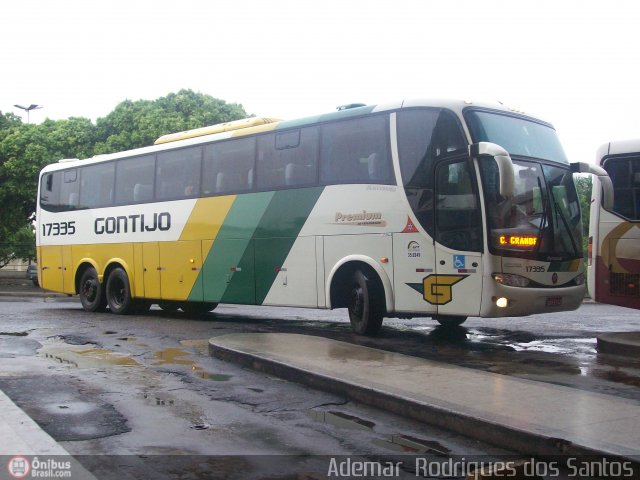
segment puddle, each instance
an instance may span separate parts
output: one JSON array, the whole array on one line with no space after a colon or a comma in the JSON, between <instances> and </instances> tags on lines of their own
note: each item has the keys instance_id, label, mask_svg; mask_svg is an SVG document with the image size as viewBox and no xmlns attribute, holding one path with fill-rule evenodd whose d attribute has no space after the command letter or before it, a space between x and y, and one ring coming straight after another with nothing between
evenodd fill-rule
<instances>
[{"instance_id":1,"label":"puddle","mask_svg":"<svg viewBox=\"0 0 640 480\"><path fill-rule=\"evenodd\" d=\"M135 337L119 337L121 338L117 338L117 340L129 342L137 341L137 338Z\"/></svg>"},{"instance_id":2,"label":"puddle","mask_svg":"<svg viewBox=\"0 0 640 480\"><path fill-rule=\"evenodd\" d=\"M342 428L356 429L370 431L375 427L375 423L346 413L335 411L320 411L310 410L308 413L311 418L315 421L328 424Z\"/></svg>"},{"instance_id":3,"label":"puddle","mask_svg":"<svg viewBox=\"0 0 640 480\"><path fill-rule=\"evenodd\" d=\"M213 381L217 381L221 382L230 380L233 375L219 374L204 371L193 359L183 358L181 357L192 357L193 353L176 348L167 348L154 354L154 366L171 365L190 365L196 377Z\"/></svg>"},{"instance_id":4,"label":"puddle","mask_svg":"<svg viewBox=\"0 0 640 480\"><path fill-rule=\"evenodd\" d=\"M88 349L76 350L49 349L41 353L47 358L53 359L61 363L69 364L73 366L85 368L105 366L125 366L127 367L139 365L134 359L127 355L105 349L97 348L92 348Z\"/></svg>"},{"instance_id":5,"label":"puddle","mask_svg":"<svg viewBox=\"0 0 640 480\"><path fill-rule=\"evenodd\" d=\"M447 455L452 451L436 441L428 440L401 434L395 434L387 439L376 439L372 440L373 444L398 452L425 454Z\"/></svg>"},{"instance_id":6,"label":"puddle","mask_svg":"<svg viewBox=\"0 0 640 480\"><path fill-rule=\"evenodd\" d=\"M166 349L159 351L155 353L153 359L155 362L152 364L156 366L167 365L194 365L194 361L192 360L181 358L182 357L191 357L192 353L176 348L166 348Z\"/></svg>"},{"instance_id":7,"label":"puddle","mask_svg":"<svg viewBox=\"0 0 640 480\"><path fill-rule=\"evenodd\" d=\"M517 351L531 351L555 354L573 354L577 352L583 354L596 354L596 338L576 338L566 339L534 340L524 343L507 344Z\"/></svg>"}]
</instances>

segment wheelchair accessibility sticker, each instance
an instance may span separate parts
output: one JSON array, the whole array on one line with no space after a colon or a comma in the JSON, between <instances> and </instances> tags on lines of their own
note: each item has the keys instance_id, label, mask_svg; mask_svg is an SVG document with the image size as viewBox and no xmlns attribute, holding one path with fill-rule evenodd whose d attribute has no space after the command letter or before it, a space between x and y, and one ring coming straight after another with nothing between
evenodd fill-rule
<instances>
[{"instance_id":1,"label":"wheelchair accessibility sticker","mask_svg":"<svg viewBox=\"0 0 640 480\"><path fill-rule=\"evenodd\" d=\"M462 269L466 268L465 265L466 261L465 260L465 256L463 255L453 255L453 268L458 269Z\"/></svg>"},{"instance_id":2,"label":"wheelchair accessibility sticker","mask_svg":"<svg viewBox=\"0 0 640 480\"><path fill-rule=\"evenodd\" d=\"M453 286L469 275L443 275L433 274L424 278L422 284L414 283L407 283L408 286L423 294L423 299L429 303L435 305L444 305L450 303L453 299Z\"/></svg>"}]
</instances>

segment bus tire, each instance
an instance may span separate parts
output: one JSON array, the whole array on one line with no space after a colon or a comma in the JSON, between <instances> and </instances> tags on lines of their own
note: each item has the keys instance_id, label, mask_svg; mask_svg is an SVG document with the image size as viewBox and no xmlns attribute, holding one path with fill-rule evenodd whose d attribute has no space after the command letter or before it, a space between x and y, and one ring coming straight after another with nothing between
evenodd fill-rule
<instances>
[{"instance_id":1,"label":"bus tire","mask_svg":"<svg viewBox=\"0 0 640 480\"><path fill-rule=\"evenodd\" d=\"M376 282L371 273L366 273L359 269L354 272L351 281L351 286L348 292L347 304L351 326L354 332L361 335L374 336L378 333L381 327L385 311L384 302L384 292L380 285Z\"/></svg>"},{"instance_id":2,"label":"bus tire","mask_svg":"<svg viewBox=\"0 0 640 480\"><path fill-rule=\"evenodd\" d=\"M130 290L130 285L126 271L117 266L109 275L106 284L106 297L109 308L111 312L119 315L123 315L133 312L134 302Z\"/></svg>"},{"instance_id":3,"label":"bus tire","mask_svg":"<svg viewBox=\"0 0 640 480\"><path fill-rule=\"evenodd\" d=\"M181 306L182 311L188 315L198 316L203 315L212 311L217 307L218 303L202 302L185 302Z\"/></svg>"},{"instance_id":4,"label":"bus tire","mask_svg":"<svg viewBox=\"0 0 640 480\"><path fill-rule=\"evenodd\" d=\"M449 328L453 328L457 327L461 325L466 321L467 317L465 316L456 316L450 315L452 316L439 316L434 318L442 327Z\"/></svg>"},{"instance_id":5,"label":"bus tire","mask_svg":"<svg viewBox=\"0 0 640 480\"><path fill-rule=\"evenodd\" d=\"M106 300L103 286L100 284L96 270L92 267L88 267L81 275L78 287L78 291L81 303L85 311L94 312L103 311L106 307Z\"/></svg>"}]
</instances>

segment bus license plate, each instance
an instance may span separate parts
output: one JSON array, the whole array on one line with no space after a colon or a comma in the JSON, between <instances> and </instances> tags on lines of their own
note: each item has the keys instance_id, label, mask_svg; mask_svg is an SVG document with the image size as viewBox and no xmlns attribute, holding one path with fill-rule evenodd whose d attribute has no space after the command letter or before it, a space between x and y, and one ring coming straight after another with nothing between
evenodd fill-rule
<instances>
[{"instance_id":1,"label":"bus license plate","mask_svg":"<svg viewBox=\"0 0 640 480\"><path fill-rule=\"evenodd\" d=\"M562 297L557 296L555 297L547 297L546 300L546 306L549 307L561 306L562 304Z\"/></svg>"}]
</instances>

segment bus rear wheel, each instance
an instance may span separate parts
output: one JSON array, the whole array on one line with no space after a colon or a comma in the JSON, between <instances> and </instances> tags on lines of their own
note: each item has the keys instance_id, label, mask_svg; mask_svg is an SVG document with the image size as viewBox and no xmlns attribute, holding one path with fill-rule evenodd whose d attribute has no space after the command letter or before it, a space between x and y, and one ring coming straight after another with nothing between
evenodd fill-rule
<instances>
[{"instance_id":1,"label":"bus rear wheel","mask_svg":"<svg viewBox=\"0 0 640 480\"><path fill-rule=\"evenodd\" d=\"M116 314L122 315L127 314L132 312L134 308L134 302L132 296L131 296L130 285L126 272L121 268L117 266L109 275L106 284L106 298L110 311Z\"/></svg>"},{"instance_id":2,"label":"bus rear wheel","mask_svg":"<svg viewBox=\"0 0 640 480\"><path fill-rule=\"evenodd\" d=\"M105 308L107 303L105 298L103 286L100 284L96 270L92 266L84 271L80 279L78 291L81 303L85 311L92 312L103 311Z\"/></svg>"},{"instance_id":3,"label":"bus rear wheel","mask_svg":"<svg viewBox=\"0 0 640 480\"><path fill-rule=\"evenodd\" d=\"M375 336L379 331L381 327L384 315L384 293L381 287L374 279L370 273L366 273L361 270L356 270L352 278L350 289L348 293L347 304L351 326L355 333L362 335Z\"/></svg>"}]
</instances>

